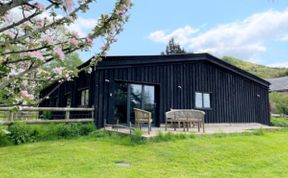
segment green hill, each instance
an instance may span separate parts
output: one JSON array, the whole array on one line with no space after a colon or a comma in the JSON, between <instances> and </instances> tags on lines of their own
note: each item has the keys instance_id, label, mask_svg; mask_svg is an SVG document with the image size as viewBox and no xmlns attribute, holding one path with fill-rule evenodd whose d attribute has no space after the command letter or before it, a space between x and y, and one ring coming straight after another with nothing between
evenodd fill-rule
<instances>
[{"instance_id":1,"label":"green hill","mask_svg":"<svg viewBox=\"0 0 288 178\"><path fill-rule=\"evenodd\" d=\"M269 67L268 66L260 65L256 64L232 57L228 56L224 56L223 59L225 61L240 68L253 74L262 78L274 78L278 77L287 76L288 74L288 68Z\"/></svg>"}]
</instances>

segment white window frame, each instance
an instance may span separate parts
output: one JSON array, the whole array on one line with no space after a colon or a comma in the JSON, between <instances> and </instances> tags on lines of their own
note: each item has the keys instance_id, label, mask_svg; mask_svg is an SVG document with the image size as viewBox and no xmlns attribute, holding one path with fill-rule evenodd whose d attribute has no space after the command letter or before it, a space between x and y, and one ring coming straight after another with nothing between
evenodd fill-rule
<instances>
[{"instance_id":1,"label":"white window frame","mask_svg":"<svg viewBox=\"0 0 288 178\"><path fill-rule=\"evenodd\" d=\"M211 109L211 93L205 92L195 92L195 100L194 105L195 103L195 108L202 109ZM201 98L200 103L201 106L199 106L199 103L196 103L200 100L197 100L197 95L199 98L199 94ZM205 100L205 96L208 96L208 103L204 101L207 101Z\"/></svg>"}]
</instances>

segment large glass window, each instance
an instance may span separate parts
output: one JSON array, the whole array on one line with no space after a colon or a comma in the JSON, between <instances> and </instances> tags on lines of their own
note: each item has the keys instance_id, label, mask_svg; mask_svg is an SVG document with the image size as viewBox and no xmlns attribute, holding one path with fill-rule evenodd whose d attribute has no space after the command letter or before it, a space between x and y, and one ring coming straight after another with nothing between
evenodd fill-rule
<instances>
[{"instance_id":1,"label":"large glass window","mask_svg":"<svg viewBox=\"0 0 288 178\"><path fill-rule=\"evenodd\" d=\"M206 93L196 92L195 95L195 107L198 108L211 108L210 103L210 93Z\"/></svg>"},{"instance_id":2,"label":"large glass window","mask_svg":"<svg viewBox=\"0 0 288 178\"><path fill-rule=\"evenodd\" d=\"M81 90L81 106L88 106L89 102L89 89L83 89L85 90Z\"/></svg>"}]
</instances>

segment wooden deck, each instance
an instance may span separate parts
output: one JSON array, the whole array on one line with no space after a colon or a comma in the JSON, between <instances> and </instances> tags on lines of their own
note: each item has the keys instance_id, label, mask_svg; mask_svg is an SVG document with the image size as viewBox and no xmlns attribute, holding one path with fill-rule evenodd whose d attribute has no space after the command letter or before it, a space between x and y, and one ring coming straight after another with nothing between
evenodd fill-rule
<instances>
[{"instance_id":1,"label":"wooden deck","mask_svg":"<svg viewBox=\"0 0 288 178\"><path fill-rule=\"evenodd\" d=\"M205 132L203 133L202 130L199 133L197 127L192 128L188 131L184 131L183 128L177 128L176 131L172 128L168 128L166 132L165 129L165 125L161 125L160 127L152 127L152 130L150 134L148 134L148 128L146 127L142 128L143 132L144 132L143 137L148 138L157 136L160 133L165 133L182 134L184 133L189 134L193 133L193 134L206 134L227 133L235 133L250 132L256 129L263 129L267 130L274 129L279 129L278 127L274 127L261 124L257 123L230 123L232 124L226 123L222 123L218 124L205 124ZM104 128L104 129L109 131L116 132L124 134L132 134L129 132L134 132L129 127L123 128L125 127L119 128L113 128L109 126Z\"/></svg>"}]
</instances>

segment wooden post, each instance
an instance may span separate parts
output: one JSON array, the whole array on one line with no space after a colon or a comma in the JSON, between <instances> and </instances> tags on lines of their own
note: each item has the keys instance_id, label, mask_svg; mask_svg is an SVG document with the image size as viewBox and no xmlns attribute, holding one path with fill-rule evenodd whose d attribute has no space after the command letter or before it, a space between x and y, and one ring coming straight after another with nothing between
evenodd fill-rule
<instances>
[{"instance_id":1,"label":"wooden post","mask_svg":"<svg viewBox=\"0 0 288 178\"><path fill-rule=\"evenodd\" d=\"M69 120L70 118L70 111L68 110L66 110L65 115L65 120ZM67 106L67 108L70 108L70 106Z\"/></svg>"},{"instance_id":2,"label":"wooden post","mask_svg":"<svg viewBox=\"0 0 288 178\"><path fill-rule=\"evenodd\" d=\"M91 113L91 118L94 119L94 110L92 110ZM92 106L94 108L95 108L93 104Z\"/></svg>"},{"instance_id":3,"label":"wooden post","mask_svg":"<svg viewBox=\"0 0 288 178\"><path fill-rule=\"evenodd\" d=\"M14 119L14 113L15 112L11 111L9 113L9 121L13 121Z\"/></svg>"}]
</instances>

